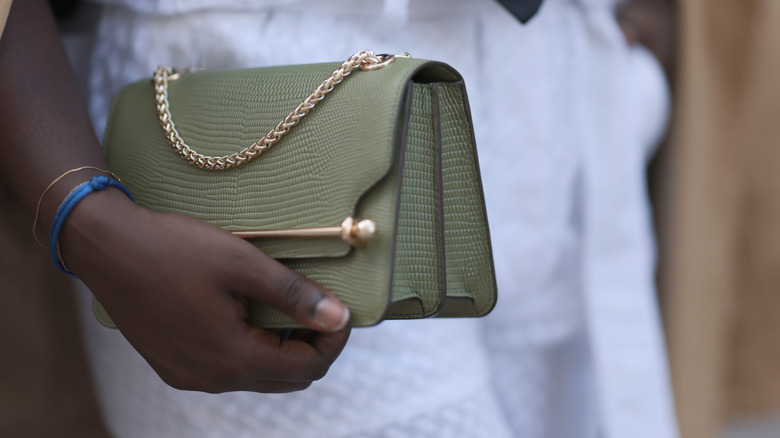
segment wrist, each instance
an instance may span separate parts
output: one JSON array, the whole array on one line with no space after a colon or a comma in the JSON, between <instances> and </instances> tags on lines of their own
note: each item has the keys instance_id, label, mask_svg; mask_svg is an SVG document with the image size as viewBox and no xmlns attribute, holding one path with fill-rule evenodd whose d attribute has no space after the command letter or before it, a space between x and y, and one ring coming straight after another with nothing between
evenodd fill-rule
<instances>
[{"instance_id":1,"label":"wrist","mask_svg":"<svg viewBox=\"0 0 780 438\"><path fill-rule=\"evenodd\" d=\"M101 258L105 252L110 251L113 246L110 242L117 237L118 233L122 233L127 230L129 224L137 222L137 216L145 210L137 205L124 193L118 188L109 186L102 190L91 192L73 207L63 224L58 237L61 259L70 271L78 275L82 269L89 269L91 257Z\"/></svg>"},{"instance_id":2,"label":"wrist","mask_svg":"<svg viewBox=\"0 0 780 438\"><path fill-rule=\"evenodd\" d=\"M82 184L94 176L110 174L114 176L112 173L93 166L82 166L66 171L52 181L41 193L38 199L34 217L33 230L33 234L37 242L43 246L43 242L48 240L51 227L57 212L62 205L73 191Z\"/></svg>"}]
</instances>

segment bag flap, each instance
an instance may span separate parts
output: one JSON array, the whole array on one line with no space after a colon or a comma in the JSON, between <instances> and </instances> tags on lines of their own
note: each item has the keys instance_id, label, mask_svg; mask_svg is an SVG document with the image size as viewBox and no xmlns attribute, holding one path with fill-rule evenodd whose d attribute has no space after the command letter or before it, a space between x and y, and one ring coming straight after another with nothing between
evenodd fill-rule
<instances>
[{"instance_id":1,"label":"bag flap","mask_svg":"<svg viewBox=\"0 0 780 438\"><path fill-rule=\"evenodd\" d=\"M327 227L339 226L345 218L355 215L361 198L391 170L398 130L397 125L406 83L416 75L423 80L460 80L459 74L443 64L414 59L399 59L376 71L354 71L276 144L249 163L226 170L203 170L183 160L169 144L159 123L151 80L144 80L126 87L114 101L104 137L104 147L109 166L122 180L141 205L156 211L184 214L208 221L229 231ZM187 74L169 83L168 94L172 119L182 139L194 150L208 156L222 156L238 152L263 137L305 99L341 63L329 63L226 71L205 71ZM310 239L264 239L252 242L274 258L335 257L346 255L351 248L336 237Z\"/></svg>"}]
</instances>

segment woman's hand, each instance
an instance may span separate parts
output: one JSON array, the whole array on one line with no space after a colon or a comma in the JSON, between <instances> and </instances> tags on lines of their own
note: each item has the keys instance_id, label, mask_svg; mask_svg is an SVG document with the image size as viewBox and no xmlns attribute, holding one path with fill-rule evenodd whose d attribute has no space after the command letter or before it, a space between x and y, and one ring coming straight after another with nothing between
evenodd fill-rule
<instances>
[{"instance_id":1,"label":"woman's hand","mask_svg":"<svg viewBox=\"0 0 780 438\"><path fill-rule=\"evenodd\" d=\"M154 213L131 203L120 191L112 188L88 195L72 210L59 237L66 265L87 284L131 344L142 354L164 381L177 388L213 392L240 390L267 392L285 392L303 389L325 374L346 343L348 311L330 292L277 263L247 243L214 226L187 217ZM0 45L0 179L37 219L42 231L48 230L59 204L72 189L96 171L73 172L59 181L40 199L48 184L71 169L89 166L107 168L79 94L51 14L44 0L14 1ZM263 301L285 312L316 333L301 333L284 340L272 332L247 325L247 300Z\"/></svg>"},{"instance_id":2,"label":"woman's hand","mask_svg":"<svg viewBox=\"0 0 780 438\"><path fill-rule=\"evenodd\" d=\"M286 392L304 389L325 374L346 343L349 333L344 327L349 317L348 309L328 291L270 258L250 244L210 224L184 216L151 212L132 203L118 190L110 189L89 195L73 211L66 222L60 240L65 264L87 284L131 344L139 351L165 382L176 388L212 392L244 390L262 392ZM280 309L317 333L282 339L275 332L249 326L247 322L247 303L249 299L260 301Z\"/></svg>"}]
</instances>

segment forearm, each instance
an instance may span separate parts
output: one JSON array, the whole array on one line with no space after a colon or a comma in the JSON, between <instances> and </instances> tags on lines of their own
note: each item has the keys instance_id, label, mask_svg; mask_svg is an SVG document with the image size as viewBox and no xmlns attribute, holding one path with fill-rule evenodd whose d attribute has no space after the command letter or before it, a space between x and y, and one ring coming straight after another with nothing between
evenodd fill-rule
<instances>
[{"instance_id":1,"label":"forearm","mask_svg":"<svg viewBox=\"0 0 780 438\"><path fill-rule=\"evenodd\" d=\"M84 166L93 166L105 169L106 165L82 100L48 5L42 0L18 0L13 3L0 44L0 142L0 180L22 203L32 218L41 194L50 182L68 170ZM65 177L51 188L42 200L39 218L39 229L46 232L59 204L75 186L96 172L86 170Z\"/></svg>"}]
</instances>

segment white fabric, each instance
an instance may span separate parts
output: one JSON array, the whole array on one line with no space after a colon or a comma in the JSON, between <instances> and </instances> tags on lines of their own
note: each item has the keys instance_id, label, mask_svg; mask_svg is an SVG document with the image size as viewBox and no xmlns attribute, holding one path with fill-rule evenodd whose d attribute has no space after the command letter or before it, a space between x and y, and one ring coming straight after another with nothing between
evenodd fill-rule
<instances>
[{"instance_id":1,"label":"white fabric","mask_svg":"<svg viewBox=\"0 0 780 438\"><path fill-rule=\"evenodd\" d=\"M101 402L110 429L117 437L246 436L282 437L423 436L554 438L672 438L677 437L653 284L654 247L644 180L645 162L665 124L669 105L667 88L657 63L644 49L627 47L614 21L611 0L545 0L539 14L524 27L493 0L286 1L282 0L106 0L94 55L90 107L96 126L102 131L111 95L127 83L149 76L157 65L200 65L218 68L342 60L362 48L446 61L464 74L472 106L491 229L500 298L496 310L485 319L386 322L377 327L356 330L328 375L304 392L286 395L239 393L216 395L177 391L165 386L117 332L99 327L89 312L89 294L84 294L85 334Z\"/></svg>"}]
</instances>

